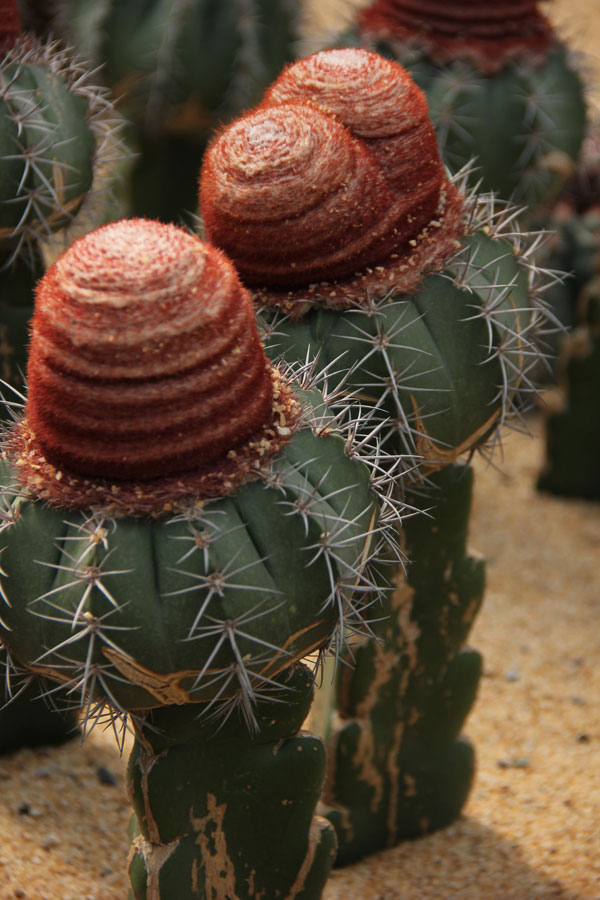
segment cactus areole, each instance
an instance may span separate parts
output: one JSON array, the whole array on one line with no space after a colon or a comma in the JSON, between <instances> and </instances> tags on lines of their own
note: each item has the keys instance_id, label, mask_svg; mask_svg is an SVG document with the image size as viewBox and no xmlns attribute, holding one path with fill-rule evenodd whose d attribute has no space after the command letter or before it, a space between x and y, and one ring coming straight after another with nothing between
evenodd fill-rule
<instances>
[{"instance_id":1,"label":"cactus areole","mask_svg":"<svg viewBox=\"0 0 600 900\"><path fill-rule=\"evenodd\" d=\"M485 0L477 0L466 3L462 0L454 0L441 4L435 0L421 0L417 3L406 0L377 0L360 12L359 28L364 33L382 40L390 40L420 47L426 47L432 59L442 63L460 58L469 59L483 71L492 72L500 68L507 60L525 54L531 60L542 59L555 39L550 22L540 13L537 0L508 0L492 6Z\"/></svg>"},{"instance_id":2,"label":"cactus areole","mask_svg":"<svg viewBox=\"0 0 600 900\"><path fill-rule=\"evenodd\" d=\"M18 664L123 711L199 701L214 711L237 705L251 722L254 700L266 692L274 676L308 654L326 648L343 620L360 617L358 597L378 591L368 575L370 555L379 535L378 506L367 466L347 454L346 440L321 424L311 427L311 395L295 387L267 362L258 334L250 299L225 255L172 225L131 219L104 226L76 241L48 271L38 287L28 370L29 391L24 413L4 441L3 491L1 639Z\"/></svg>"},{"instance_id":3,"label":"cactus areole","mask_svg":"<svg viewBox=\"0 0 600 900\"><path fill-rule=\"evenodd\" d=\"M429 467L439 468L488 439L510 407L512 397L537 354L533 332L544 320L543 308L530 295L530 272L501 203L465 194L450 180L442 166L424 95L400 65L368 50L346 48L319 52L288 67L268 91L259 107L224 130L207 150L200 179L200 201L206 236L232 258L243 282L249 286L271 339L269 353L300 361L311 353L330 374L333 388L343 385L386 415L396 452L421 457Z\"/></svg>"}]
</instances>

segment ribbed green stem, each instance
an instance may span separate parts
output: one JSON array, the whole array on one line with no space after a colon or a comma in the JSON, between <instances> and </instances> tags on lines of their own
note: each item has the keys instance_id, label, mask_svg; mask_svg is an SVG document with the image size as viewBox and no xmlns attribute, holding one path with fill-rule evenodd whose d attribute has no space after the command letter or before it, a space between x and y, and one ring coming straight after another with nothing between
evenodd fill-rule
<instances>
[{"instance_id":1,"label":"ribbed green stem","mask_svg":"<svg viewBox=\"0 0 600 900\"><path fill-rule=\"evenodd\" d=\"M275 701L259 704L258 716L259 732L252 737L245 723L232 716L215 735L215 725L198 716L197 706L168 707L148 713L136 726L136 741L128 767L129 789L141 833L134 839L130 856L130 878L134 900L285 900L318 900L335 854L335 833L326 821L313 815L324 775L324 750L321 740L307 733L298 733L312 697L312 680L305 667L299 666L281 678L281 693Z\"/></svg>"},{"instance_id":2,"label":"ribbed green stem","mask_svg":"<svg viewBox=\"0 0 600 900\"><path fill-rule=\"evenodd\" d=\"M458 735L476 696L481 667L480 654L463 646L482 600L484 585L484 562L466 554L466 546L473 478L469 466L450 465L432 478L434 489L411 497L411 503L429 511L429 516L418 515L406 522L405 541L410 563L406 579L389 598L389 608L381 613L381 622L375 626L381 641L365 644L356 651L356 667L342 669L337 690L339 724L330 737L328 780L325 794L326 814L336 829L339 846L337 862L344 865L366 854L447 825L459 814L468 794L473 777L474 757L472 746Z\"/></svg>"}]
</instances>

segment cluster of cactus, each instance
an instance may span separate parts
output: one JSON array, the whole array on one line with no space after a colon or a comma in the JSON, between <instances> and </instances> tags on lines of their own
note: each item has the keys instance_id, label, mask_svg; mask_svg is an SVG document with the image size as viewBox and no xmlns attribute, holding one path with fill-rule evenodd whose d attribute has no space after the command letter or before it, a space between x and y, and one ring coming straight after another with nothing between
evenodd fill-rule
<instances>
[{"instance_id":1,"label":"cluster of cactus","mask_svg":"<svg viewBox=\"0 0 600 900\"><path fill-rule=\"evenodd\" d=\"M406 66L419 86L426 92L444 162L456 171L474 156L477 161L476 177L484 188L523 205L529 215L545 216L565 181L572 175L584 135L586 115L583 81L569 52L539 8L538 0L507 0L491 8L488 2L464 2L452 0L443 4L428 0L416 4L405 0L374 0L360 11L353 26L338 38L340 43L372 48Z\"/></svg>"},{"instance_id":2,"label":"cluster of cactus","mask_svg":"<svg viewBox=\"0 0 600 900\"><path fill-rule=\"evenodd\" d=\"M90 195L95 173L106 168L115 151L116 119L104 89L91 85L86 68L55 43L41 41L29 34L22 34L16 0L4 0L0 5L0 115L2 119L0 148L0 378L14 385L21 385L26 363L26 349L34 284L43 272L41 244L49 235L64 228Z\"/></svg>"},{"instance_id":3,"label":"cluster of cactus","mask_svg":"<svg viewBox=\"0 0 600 900\"><path fill-rule=\"evenodd\" d=\"M192 212L195 206L196 176L206 141L215 128L254 103L287 61L294 59L302 8L293 0L137 0L102 2L95 0L61 0L52 27L74 45L83 58L102 68L104 78L132 124L132 146L140 152L131 175L131 214L178 220L185 211Z\"/></svg>"},{"instance_id":4,"label":"cluster of cactus","mask_svg":"<svg viewBox=\"0 0 600 900\"><path fill-rule=\"evenodd\" d=\"M345 861L447 823L459 813L473 776L473 753L457 736L475 696L480 672L479 655L463 648L483 593L483 565L464 556L471 480L469 468L455 463L463 453L495 445L502 425L533 386L529 375L543 356L541 345L551 320L540 292L539 273L533 261L538 237L520 233L514 211L490 197L465 192L466 174L450 181L441 163L425 97L400 65L368 50L348 48L319 52L288 67L267 92L261 104L218 135L207 149L200 178L200 205L205 237L227 252L255 299L270 355L298 363L311 358L349 405L359 403L381 417L380 434L398 470L407 469L415 484L405 492L411 507L430 510L431 526L405 524L402 538L412 562L398 592L387 596L380 628L381 645L357 650L357 670L342 673L337 686L338 715L322 728L330 744L326 809L338 835L338 860Z\"/></svg>"},{"instance_id":5,"label":"cluster of cactus","mask_svg":"<svg viewBox=\"0 0 600 900\"><path fill-rule=\"evenodd\" d=\"M86 728L105 717L130 716L136 739L128 773L139 833L131 845L130 876L134 898L199 898L254 895L318 897L335 853L333 827L313 815L323 776L323 748L315 737L297 733L309 707L314 675L302 661L338 650L348 635L365 632L365 611L388 591L383 561L396 558L397 503L387 497L390 483L371 443L364 463L353 435L368 427L348 414L343 430L321 394L309 384L300 385L266 360L249 296L224 254L175 226L137 218L106 225L79 239L50 267L37 288L28 371L28 400L2 444L1 637L10 666L56 683L81 711Z\"/></svg>"}]
</instances>

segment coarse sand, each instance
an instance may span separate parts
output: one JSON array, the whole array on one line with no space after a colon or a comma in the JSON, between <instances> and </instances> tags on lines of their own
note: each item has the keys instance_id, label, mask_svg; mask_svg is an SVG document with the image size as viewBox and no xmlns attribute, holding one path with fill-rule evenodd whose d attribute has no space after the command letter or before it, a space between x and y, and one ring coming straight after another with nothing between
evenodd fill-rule
<instances>
[{"instance_id":1,"label":"coarse sand","mask_svg":"<svg viewBox=\"0 0 600 900\"><path fill-rule=\"evenodd\" d=\"M600 900L600 504L561 499L536 493L535 481L543 459L540 416L528 422L534 437L510 431L505 436L503 457L495 456L493 466L476 459L476 484L470 546L487 557L488 589L469 642L484 654L485 668L478 699L465 727L477 750L478 768L475 785L461 819L445 830L372 856L358 864L332 872L322 900L509 900ZM121 757L111 732L95 732L82 747L77 739L58 749L25 750L0 759L0 900L126 900L129 804L123 786L127 752ZM600 71L594 52L600 45L600 0L559 0L548 9L574 45L589 52L589 68ZM314 6L326 10L326 1L311 0Z\"/></svg>"}]
</instances>

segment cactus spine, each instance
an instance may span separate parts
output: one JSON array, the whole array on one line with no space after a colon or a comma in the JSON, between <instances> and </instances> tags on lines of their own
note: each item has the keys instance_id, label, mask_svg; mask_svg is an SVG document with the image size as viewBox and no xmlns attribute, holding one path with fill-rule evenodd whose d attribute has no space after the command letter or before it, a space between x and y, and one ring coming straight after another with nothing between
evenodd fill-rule
<instances>
[{"instance_id":1,"label":"cactus spine","mask_svg":"<svg viewBox=\"0 0 600 900\"><path fill-rule=\"evenodd\" d=\"M528 215L544 216L574 169L584 135L586 114L583 82L566 49L534 0L508 0L493 8L482 2L467 4L454 0L441 6L433 2L411 3L400 0L376 0L359 13L354 28L340 37L341 44L347 42L374 49L405 65L421 88L426 92L443 159L455 172L474 156L477 162L476 177L484 188L525 206Z\"/></svg>"},{"instance_id":2,"label":"cactus spine","mask_svg":"<svg viewBox=\"0 0 600 900\"><path fill-rule=\"evenodd\" d=\"M530 388L529 370L543 354L537 342L550 321L542 299L533 288L537 275L530 259L537 239L518 233L513 213L492 198L465 194L460 180L450 181L441 164L424 96L398 64L365 50L347 48L318 53L287 68L257 107L215 138L205 155L199 192L206 236L229 253L260 308L270 354L298 361L312 356L351 405L356 400L382 415L381 435L396 459L396 470L412 469L415 487L407 493L411 506L434 509L431 529L405 524L404 542L413 562L398 592L386 600L381 647L358 650L358 671L341 677L338 686L339 720L329 733L330 766L325 800L338 835L340 861L346 862L365 853L448 822L459 813L473 776L473 752L456 736L476 694L480 666L478 654L462 649L483 593L483 569L464 557L470 490L468 468L453 465L463 453L494 443L515 402L516 390ZM429 498L418 485L415 468L437 486Z\"/></svg>"},{"instance_id":3,"label":"cactus spine","mask_svg":"<svg viewBox=\"0 0 600 900\"><path fill-rule=\"evenodd\" d=\"M134 898L210 898L218 888L243 897L250 881L258 895L318 897L332 859L335 840L329 825L312 817L324 762L318 740L296 732L310 702L313 676L301 661L337 648L352 630L364 631L363 610L382 596L381 575L371 573L372 560L395 549L391 525L379 512L378 490L388 483L359 460L350 435L340 436L321 396L293 385L265 359L249 297L225 255L176 227L139 219L106 225L75 242L47 272L37 290L24 416L16 422L3 445L2 640L14 666L61 684L81 710L88 729L101 717L130 716L137 740L130 768L130 786L141 831L132 848L131 877ZM260 828L246 828L259 789L274 778ZM234 759L239 767L216 787L211 777ZM185 785L185 809L172 802Z\"/></svg>"}]
</instances>

